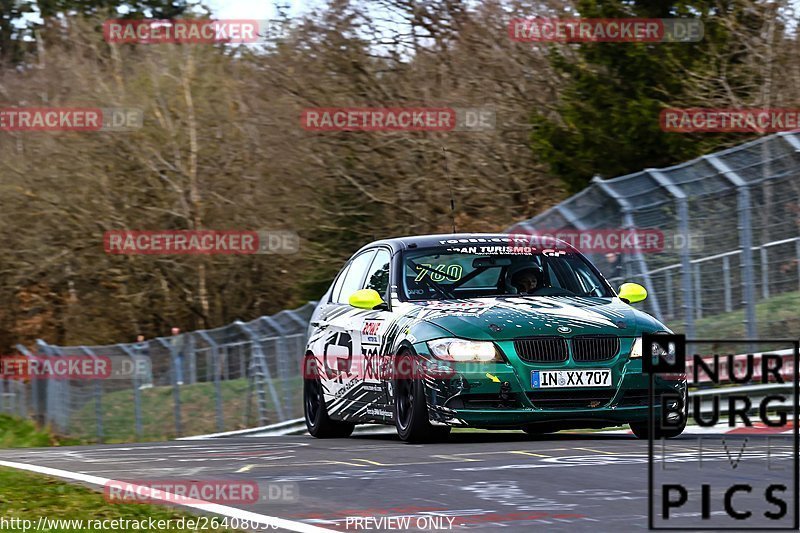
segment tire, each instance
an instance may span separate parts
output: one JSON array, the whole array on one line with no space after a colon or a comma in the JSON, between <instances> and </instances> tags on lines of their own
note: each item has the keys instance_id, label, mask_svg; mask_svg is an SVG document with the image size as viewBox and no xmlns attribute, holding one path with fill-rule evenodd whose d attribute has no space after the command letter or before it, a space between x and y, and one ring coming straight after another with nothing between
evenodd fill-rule
<instances>
[{"instance_id":1,"label":"tire","mask_svg":"<svg viewBox=\"0 0 800 533\"><path fill-rule=\"evenodd\" d=\"M419 376L419 360L410 353L406 352L397 356L395 369L400 369L394 383L394 418L398 436L406 443L421 443L432 442L446 439L450 432L450 426L434 426L429 421L427 405L424 392L424 385Z\"/></svg>"},{"instance_id":2,"label":"tire","mask_svg":"<svg viewBox=\"0 0 800 533\"><path fill-rule=\"evenodd\" d=\"M646 421L633 422L629 423L630 429L637 438L642 439L648 439L650 431L649 425L649 421L645 420ZM684 423L680 426L666 430L659 430L657 427L654 438L664 438L668 439L677 437L682 434L686 426L685 418Z\"/></svg>"},{"instance_id":3,"label":"tire","mask_svg":"<svg viewBox=\"0 0 800 533\"><path fill-rule=\"evenodd\" d=\"M345 438L350 436L354 430L355 424L333 420L329 417L326 406L321 381L316 370L316 364L307 357L303 367L306 374L303 381L303 400L305 421L309 434L316 438Z\"/></svg>"}]
</instances>

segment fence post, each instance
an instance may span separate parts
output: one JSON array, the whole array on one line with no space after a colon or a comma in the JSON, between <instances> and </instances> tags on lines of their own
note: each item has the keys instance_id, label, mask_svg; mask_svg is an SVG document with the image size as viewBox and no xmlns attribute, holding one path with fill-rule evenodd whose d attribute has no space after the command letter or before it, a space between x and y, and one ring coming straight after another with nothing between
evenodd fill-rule
<instances>
[{"instance_id":1,"label":"fence post","mask_svg":"<svg viewBox=\"0 0 800 533\"><path fill-rule=\"evenodd\" d=\"M10 414L15 414L17 410L17 401L16 392L14 389L13 380L9 378L10 379L6 379L6 385L8 402L7 405L7 412Z\"/></svg>"},{"instance_id":2,"label":"fence post","mask_svg":"<svg viewBox=\"0 0 800 533\"><path fill-rule=\"evenodd\" d=\"M46 399L45 418L46 424L53 424L56 429L65 433L67 432L68 418L68 412L63 411L69 407L69 392L67 380L57 380L50 376L43 378L46 388ZM49 345L44 341L40 339L36 341L42 354L49 357L57 357L60 355L57 347Z\"/></svg>"},{"instance_id":3,"label":"fence post","mask_svg":"<svg viewBox=\"0 0 800 533\"><path fill-rule=\"evenodd\" d=\"M693 298L693 287L691 261L689 216L688 199L686 193L665 174L655 169L644 170L675 199L678 218L678 229L683 241L683 246L680 253L681 261L681 283L683 316L686 335L690 339L695 337L695 326Z\"/></svg>"},{"instance_id":4,"label":"fence post","mask_svg":"<svg viewBox=\"0 0 800 533\"><path fill-rule=\"evenodd\" d=\"M259 423L265 425L267 418L264 385L263 380L266 379L275 408L281 422L287 419L284 416L283 410L274 385L269 366L266 362L260 342L257 333L251 329L249 325L239 321L234 323L241 328L250 339L252 348L251 363L249 367L251 374L249 378L257 390L258 397Z\"/></svg>"},{"instance_id":5,"label":"fence post","mask_svg":"<svg viewBox=\"0 0 800 533\"><path fill-rule=\"evenodd\" d=\"M798 281L798 285L800 288L800 238L795 239L796 255L797 267Z\"/></svg>"},{"instance_id":6,"label":"fence post","mask_svg":"<svg viewBox=\"0 0 800 533\"><path fill-rule=\"evenodd\" d=\"M226 344L220 347L220 352L222 359L224 363L222 367L222 374L221 379L226 381L230 380L230 369L229 369L231 358L230 360L230 355L229 346L230 345Z\"/></svg>"},{"instance_id":7,"label":"fence post","mask_svg":"<svg viewBox=\"0 0 800 533\"><path fill-rule=\"evenodd\" d=\"M597 175L592 179L592 183L597 185L603 192L614 200L621 207L623 214L623 224L628 229L635 230L635 224L632 214L633 208L628 200L621 195ZM644 282L650 289L649 296L650 303L654 314L658 320L663 320L663 316L661 310L657 294L652 283L651 277L644 258L641 251L637 248L634 253L635 259Z\"/></svg>"},{"instance_id":8,"label":"fence post","mask_svg":"<svg viewBox=\"0 0 800 533\"><path fill-rule=\"evenodd\" d=\"M194 335L187 333L188 336L186 344L186 352L188 353L189 365L188 373L189 373L188 379L186 379L186 384L192 384L197 383L196 360L196 344Z\"/></svg>"},{"instance_id":9,"label":"fence post","mask_svg":"<svg viewBox=\"0 0 800 533\"><path fill-rule=\"evenodd\" d=\"M308 327L308 320L305 320L298 316L295 310L286 310L281 312L290 318L299 328L301 337L298 338L298 345L301 349L294 355L297 365L298 375L303 376L302 362L304 353L303 352L307 343Z\"/></svg>"},{"instance_id":10,"label":"fence post","mask_svg":"<svg viewBox=\"0 0 800 533\"><path fill-rule=\"evenodd\" d=\"M297 314L294 310L284 310L277 314L283 314L287 316L294 322L299 326L300 330L305 333L308 327L308 321L301 318Z\"/></svg>"},{"instance_id":11,"label":"fence post","mask_svg":"<svg viewBox=\"0 0 800 533\"><path fill-rule=\"evenodd\" d=\"M730 260L728 254L722 257L723 263L723 275L724 297L724 308L726 312L732 312L732 293L730 275Z\"/></svg>"},{"instance_id":12,"label":"fence post","mask_svg":"<svg viewBox=\"0 0 800 533\"><path fill-rule=\"evenodd\" d=\"M702 318L703 314L702 301L702 289L701 266L700 262L693 265L694 273L694 282L695 286L694 289L696 301L696 318L698 319Z\"/></svg>"},{"instance_id":13,"label":"fence post","mask_svg":"<svg viewBox=\"0 0 800 533\"><path fill-rule=\"evenodd\" d=\"M44 388L40 387L39 380L35 379L30 379L31 389L31 401L33 414L35 423L41 428L45 425L44 412L44 408L45 402L40 399L40 394L44 392ZM18 343L15 348L28 359L34 357L32 353L24 346Z\"/></svg>"},{"instance_id":14,"label":"fence post","mask_svg":"<svg viewBox=\"0 0 800 533\"><path fill-rule=\"evenodd\" d=\"M222 405L222 396L220 376L221 372L220 366L219 349L217 344L203 329L197 332L211 348L211 359L213 368L215 395L215 407L217 431L221 433L224 429L224 421Z\"/></svg>"},{"instance_id":15,"label":"fence post","mask_svg":"<svg viewBox=\"0 0 800 533\"><path fill-rule=\"evenodd\" d=\"M134 404L135 433L138 439L141 439L143 434L142 421L141 396L140 386L142 382L139 378L138 372L140 368L139 361L141 356L131 350L130 346L126 344L118 344L117 346L130 358L134 367L134 373L131 379L133 388ZM146 362L150 367L150 371L152 375L152 359Z\"/></svg>"},{"instance_id":16,"label":"fence post","mask_svg":"<svg viewBox=\"0 0 800 533\"><path fill-rule=\"evenodd\" d=\"M672 281L672 275L670 269L664 270L665 280L665 289L666 295L667 315L670 319L674 317L674 301Z\"/></svg>"},{"instance_id":17,"label":"fence post","mask_svg":"<svg viewBox=\"0 0 800 533\"><path fill-rule=\"evenodd\" d=\"M156 339L169 351L171 363L173 394L173 412L176 436L182 436L181 401L178 380L179 371L177 366L183 362L178 362L178 351L177 347L163 337L160 337ZM185 344L181 347L185 350ZM182 374L182 368L180 373Z\"/></svg>"},{"instance_id":18,"label":"fence post","mask_svg":"<svg viewBox=\"0 0 800 533\"><path fill-rule=\"evenodd\" d=\"M292 392L289 381L291 374L291 355L287 349L286 342L286 337L287 333L286 329L282 326L273 318L268 316L260 317L261 321L277 332L278 336L276 343L276 352L278 377L281 382L284 412L285 417L281 421L292 418L293 409Z\"/></svg>"},{"instance_id":19,"label":"fence post","mask_svg":"<svg viewBox=\"0 0 800 533\"><path fill-rule=\"evenodd\" d=\"M17 381L17 386L19 393L20 400L19 407L19 416L22 418L28 418L29 415L27 403L27 391L24 380Z\"/></svg>"},{"instance_id":20,"label":"fence post","mask_svg":"<svg viewBox=\"0 0 800 533\"><path fill-rule=\"evenodd\" d=\"M102 404L102 383L96 376L93 380L93 384L95 405L96 429L98 440L102 444L104 435L103 427ZM79 346L80 350L90 357L91 357L93 361L97 361L97 357L87 346Z\"/></svg>"},{"instance_id":21,"label":"fence post","mask_svg":"<svg viewBox=\"0 0 800 533\"><path fill-rule=\"evenodd\" d=\"M247 378L247 374L246 357L244 356L242 348L243 344L238 342L235 346L237 351L238 357L240 363L240 367L239 371L242 378Z\"/></svg>"},{"instance_id":22,"label":"fence post","mask_svg":"<svg viewBox=\"0 0 800 533\"><path fill-rule=\"evenodd\" d=\"M769 283L768 260L768 250L766 246L761 246L760 249L761 280L762 284L762 298L765 299L769 298L770 291L769 290Z\"/></svg>"},{"instance_id":23,"label":"fence post","mask_svg":"<svg viewBox=\"0 0 800 533\"><path fill-rule=\"evenodd\" d=\"M739 236L741 253L742 283L743 298L745 306L745 318L746 336L750 339L757 339L757 328L755 304L754 279L754 271L752 253L753 248L752 237L751 212L751 201L750 192L747 182L715 155L711 154L702 157L706 160L737 188L737 203Z\"/></svg>"}]
</instances>

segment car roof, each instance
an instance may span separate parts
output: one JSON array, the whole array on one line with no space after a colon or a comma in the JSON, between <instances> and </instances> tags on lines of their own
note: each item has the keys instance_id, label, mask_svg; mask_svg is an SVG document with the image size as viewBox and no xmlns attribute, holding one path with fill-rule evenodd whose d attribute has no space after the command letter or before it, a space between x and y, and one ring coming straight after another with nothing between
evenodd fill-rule
<instances>
[{"instance_id":1,"label":"car roof","mask_svg":"<svg viewBox=\"0 0 800 533\"><path fill-rule=\"evenodd\" d=\"M389 247L395 252L407 249L436 247L449 244L497 244L509 241L515 237L526 236L535 237L534 233L527 234L521 233L456 233L408 236L384 239L375 241L364 246L359 251L381 245ZM566 242L555 238L539 236L542 240L547 238L547 242L569 250L575 250L572 246Z\"/></svg>"}]
</instances>

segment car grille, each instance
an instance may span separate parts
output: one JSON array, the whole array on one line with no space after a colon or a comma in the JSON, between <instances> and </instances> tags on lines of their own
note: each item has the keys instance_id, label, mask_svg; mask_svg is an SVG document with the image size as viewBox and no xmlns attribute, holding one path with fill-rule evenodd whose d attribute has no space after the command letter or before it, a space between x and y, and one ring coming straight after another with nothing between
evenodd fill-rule
<instances>
[{"instance_id":1,"label":"car grille","mask_svg":"<svg viewBox=\"0 0 800 533\"><path fill-rule=\"evenodd\" d=\"M560 362L566 361L568 353L566 339L562 337L554 336L539 336L541 337L516 339L514 343L515 350L522 361L543 363Z\"/></svg>"},{"instance_id":2,"label":"car grille","mask_svg":"<svg viewBox=\"0 0 800 533\"><path fill-rule=\"evenodd\" d=\"M588 362L609 360L616 356L620 348L620 341L617 336L609 335L595 335L593 336L577 336L572 339L572 352L573 360L580 362Z\"/></svg>"},{"instance_id":3,"label":"car grille","mask_svg":"<svg viewBox=\"0 0 800 533\"><path fill-rule=\"evenodd\" d=\"M572 390L528 392L527 395L535 407L543 409L597 408L605 406L612 398L616 391L612 389L605 389L603 390Z\"/></svg>"}]
</instances>

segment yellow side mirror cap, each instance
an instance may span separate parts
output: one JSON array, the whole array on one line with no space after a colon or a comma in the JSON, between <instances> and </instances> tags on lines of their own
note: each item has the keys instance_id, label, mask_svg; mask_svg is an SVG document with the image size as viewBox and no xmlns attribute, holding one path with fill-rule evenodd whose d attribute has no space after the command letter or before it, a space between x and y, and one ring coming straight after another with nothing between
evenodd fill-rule
<instances>
[{"instance_id":1,"label":"yellow side mirror cap","mask_svg":"<svg viewBox=\"0 0 800 533\"><path fill-rule=\"evenodd\" d=\"M383 300L378 292L372 289L362 289L353 293L348 299L349 305L358 308L371 310L384 303Z\"/></svg>"},{"instance_id":2,"label":"yellow side mirror cap","mask_svg":"<svg viewBox=\"0 0 800 533\"><path fill-rule=\"evenodd\" d=\"M641 285L634 283L624 283L619 287L618 297L630 304L639 302L645 300L647 296L647 290Z\"/></svg>"}]
</instances>

